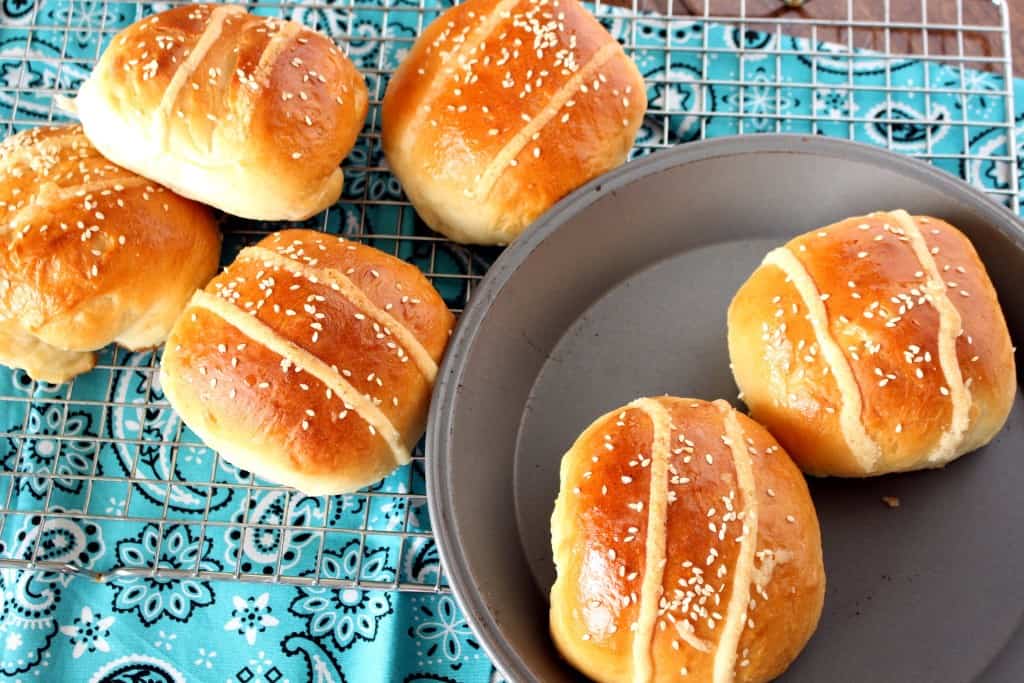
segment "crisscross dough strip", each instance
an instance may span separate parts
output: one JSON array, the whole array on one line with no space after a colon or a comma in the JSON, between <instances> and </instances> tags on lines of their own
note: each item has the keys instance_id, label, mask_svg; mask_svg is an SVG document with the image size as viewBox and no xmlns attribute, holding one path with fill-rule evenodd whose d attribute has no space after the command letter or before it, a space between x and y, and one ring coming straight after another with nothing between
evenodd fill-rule
<instances>
[{"instance_id":1,"label":"crisscross dough strip","mask_svg":"<svg viewBox=\"0 0 1024 683\"><path fill-rule=\"evenodd\" d=\"M939 326L937 343L939 362L949 393L951 404L951 414L950 425L943 433L934 449L927 457L928 464L944 464L955 458L969 426L969 413L972 399L963 379L956 348L956 340L962 329L962 320L958 310L949 298L944 281L921 232L913 218L905 210L897 210L889 213L900 224L927 278L926 287L930 295L929 300L939 315Z\"/></svg>"},{"instance_id":2,"label":"crisscross dough strip","mask_svg":"<svg viewBox=\"0 0 1024 683\"><path fill-rule=\"evenodd\" d=\"M863 402L861 392L847 358L834 339L829 328L827 312L816 285L798 258L787 247L780 247L768 253L763 261L763 265L773 265L782 270L795 287L808 311L808 317L825 360L838 388L841 400L839 419L843 437L854 458L865 472L872 472L881 456L880 448L867 432L862 420Z\"/></svg>"},{"instance_id":3,"label":"crisscross dough strip","mask_svg":"<svg viewBox=\"0 0 1024 683\"><path fill-rule=\"evenodd\" d=\"M282 337L269 326L236 306L213 294L200 290L193 295L190 305L209 311L260 344L312 375L329 388L380 434L390 447L398 465L404 465L410 461L410 453L403 444L401 437L387 416L367 397L359 392L336 371L319 358Z\"/></svg>"},{"instance_id":4,"label":"crisscross dough strip","mask_svg":"<svg viewBox=\"0 0 1024 683\"><path fill-rule=\"evenodd\" d=\"M652 655L651 651L666 561L668 469L671 433L671 421L668 411L657 399L642 398L631 402L628 406L642 410L652 422L653 432L651 452L650 481L645 557L645 570L639 600L637 626L632 643L633 683L649 683L653 674Z\"/></svg>"},{"instance_id":5,"label":"crisscross dough strip","mask_svg":"<svg viewBox=\"0 0 1024 683\"><path fill-rule=\"evenodd\" d=\"M264 247L255 246L246 248L240 253L239 258L257 260L307 278L311 276L324 283L336 286L336 290L368 316L382 326L387 328L405 349L427 381L433 384L438 370L436 362L414 334L399 321L377 305L343 273L335 269L317 267L291 258Z\"/></svg>"},{"instance_id":6,"label":"crisscross dough strip","mask_svg":"<svg viewBox=\"0 0 1024 683\"><path fill-rule=\"evenodd\" d=\"M577 71L552 95L545 107L514 135L494 157L485 169L475 187L471 191L474 196L485 197L490 193L500 176L508 167L509 162L517 156L531 139L537 133L556 116L563 106L579 89L582 84L591 79L594 73L619 51L619 44L613 40L601 47L582 68Z\"/></svg>"},{"instance_id":7,"label":"crisscross dough strip","mask_svg":"<svg viewBox=\"0 0 1024 683\"><path fill-rule=\"evenodd\" d=\"M750 586L754 572L754 558L757 545L759 512L756 486L751 457L746 447L745 435L735 410L726 402L718 400L713 403L723 416L725 431L736 472L744 514L742 539L734 568L732 588L722 629L713 663L713 683L731 683L734 679L739 642L747 621L747 610L750 598Z\"/></svg>"},{"instance_id":8,"label":"crisscross dough strip","mask_svg":"<svg viewBox=\"0 0 1024 683\"><path fill-rule=\"evenodd\" d=\"M225 21L229 15L247 14L244 8L235 5L221 5L214 8L210 14L206 27L189 54L175 72L163 95L154 115L154 123L157 127L161 148L166 147L166 136L169 129L168 123L178 97L188 78L192 76L209 51L219 38Z\"/></svg>"}]
</instances>

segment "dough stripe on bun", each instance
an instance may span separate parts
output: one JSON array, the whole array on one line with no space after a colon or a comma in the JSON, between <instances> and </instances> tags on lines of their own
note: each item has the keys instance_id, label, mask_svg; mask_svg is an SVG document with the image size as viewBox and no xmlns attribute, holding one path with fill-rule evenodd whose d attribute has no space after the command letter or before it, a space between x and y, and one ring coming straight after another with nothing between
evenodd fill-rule
<instances>
[{"instance_id":1,"label":"dough stripe on bun","mask_svg":"<svg viewBox=\"0 0 1024 683\"><path fill-rule=\"evenodd\" d=\"M410 453L402 443L402 438L386 415L370 400L359 392L337 371L315 355L282 337L278 332L234 304L221 297L201 290L196 292L190 304L214 314L253 340L281 357L295 367L300 367L328 387L345 403L346 409L353 410L377 433L388 443L397 464L404 465L410 461Z\"/></svg>"},{"instance_id":2,"label":"dough stripe on bun","mask_svg":"<svg viewBox=\"0 0 1024 683\"><path fill-rule=\"evenodd\" d=\"M176 6L140 19L117 33L80 88L72 104L92 144L107 158L182 195L233 215L256 220L304 221L337 201L343 185L342 162L363 128L368 102L365 78L329 37L295 22L249 13L238 4L197 4Z\"/></svg>"},{"instance_id":3,"label":"dough stripe on bun","mask_svg":"<svg viewBox=\"0 0 1024 683\"><path fill-rule=\"evenodd\" d=\"M512 161L519 156L523 149L563 108L580 89L585 84L593 79L595 73L610 59L619 53L620 47L618 43L613 41L602 46L583 67L576 71L551 97L544 109L528 121L506 144L488 165L474 189L470 191L472 196L487 197L501 175Z\"/></svg>"},{"instance_id":4,"label":"dough stripe on bun","mask_svg":"<svg viewBox=\"0 0 1024 683\"><path fill-rule=\"evenodd\" d=\"M912 217L905 210L897 210L890 213L900 224L926 276L930 296L928 301L935 309L939 317L938 339L937 343L940 367L946 382L952 409L950 424L941 437L934 450L925 458L929 464L943 464L954 459L968 429L971 398L969 391L965 386L956 350L956 340L962 332L962 320L959 312L948 297L947 288L922 234Z\"/></svg>"},{"instance_id":5,"label":"dough stripe on bun","mask_svg":"<svg viewBox=\"0 0 1024 683\"><path fill-rule=\"evenodd\" d=\"M307 261L301 261L291 256L263 247L255 246L246 248L239 254L238 259L259 261L268 267L277 267L314 282L322 282L346 298L398 340L425 378L433 384L438 369L437 364L420 341L408 328L377 305L343 273L335 269L319 267Z\"/></svg>"},{"instance_id":6,"label":"dough stripe on bun","mask_svg":"<svg viewBox=\"0 0 1024 683\"><path fill-rule=\"evenodd\" d=\"M728 683L734 679L740 638L748 620L747 616L754 565L754 556L757 546L758 512L757 491L750 454L747 450L746 436L736 416L736 411L725 401L717 400L713 403L723 415L727 444L732 452L743 515L740 548L734 570L733 585L718 646L715 652L713 671L713 683Z\"/></svg>"},{"instance_id":7,"label":"dough stripe on bun","mask_svg":"<svg viewBox=\"0 0 1024 683\"><path fill-rule=\"evenodd\" d=\"M458 242L507 245L563 196L627 160L647 106L647 89L635 64L605 27L578 0L466 0L449 8L420 34L388 83L381 105L381 146L389 166L425 224Z\"/></svg>"},{"instance_id":8,"label":"dough stripe on bun","mask_svg":"<svg viewBox=\"0 0 1024 683\"><path fill-rule=\"evenodd\" d=\"M202 62L220 37L226 19L232 14L247 14L244 9L235 5L222 5L214 8L210 14L209 20L202 34L185 60L175 72L159 104L155 119L160 127L159 144L162 149L166 149L168 144L169 122L180 94L186 84L194 75Z\"/></svg>"},{"instance_id":9,"label":"dough stripe on bun","mask_svg":"<svg viewBox=\"0 0 1024 683\"><path fill-rule=\"evenodd\" d=\"M825 582L816 514L803 476L768 431L725 402L663 396L638 399L598 418L584 430L562 458L560 490L552 517L552 548L557 574L551 593L550 632L560 652L589 679L603 683L666 683L683 679L713 683L765 683L778 677L798 655L817 625L823 602Z\"/></svg>"},{"instance_id":10,"label":"dough stripe on bun","mask_svg":"<svg viewBox=\"0 0 1024 683\"><path fill-rule=\"evenodd\" d=\"M433 103L444 90L453 87L452 76L459 70L470 70L473 54L483 51L487 40L496 29L507 21L513 9L521 0L504 0L497 4L487 16L474 17L470 12L470 18L479 18L475 26L465 25L457 36L453 38L454 48L447 52L440 52L441 66L426 76L422 73L417 74L430 80L419 106L412 113L401 137L418 135L432 108ZM431 47L439 48L450 38L453 28L444 29Z\"/></svg>"},{"instance_id":11,"label":"dough stripe on bun","mask_svg":"<svg viewBox=\"0 0 1024 683\"><path fill-rule=\"evenodd\" d=\"M817 476L861 477L939 467L990 442L1005 424L1014 401L1016 378L1013 346L998 296L978 254L966 235L943 219L892 210L851 217L797 236L769 254L735 294L728 312L728 339L732 371L752 417L766 426L805 472Z\"/></svg>"},{"instance_id":12,"label":"dough stripe on bun","mask_svg":"<svg viewBox=\"0 0 1024 683\"><path fill-rule=\"evenodd\" d=\"M648 513L645 565L646 569L641 587L636 633L632 645L634 679L635 683L650 681L653 671L651 648L661 595L666 557L668 477L667 468L672 427L669 413L657 400L642 397L629 405L645 412L654 427L651 447L650 486L647 505Z\"/></svg>"},{"instance_id":13,"label":"dough stripe on bun","mask_svg":"<svg viewBox=\"0 0 1024 683\"><path fill-rule=\"evenodd\" d=\"M110 161L89 141L80 125L33 127L0 141L0 264L0 363L22 369L35 380L61 384L94 367L98 351L112 342L133 351L151 349L163 343L196 288L204 286L216 272L222 242L215 215L208 207L174 194L169 189Z\"/></svg>"},{"instance_id":14,"label":"dough stripe on bun","mask_svg":"<svg viewBox=\"0 0 1024 683\"><path fill-rule=\"evenodd\" d=\"M794 286L808 311L807 315L829 370L835 380L841 396L839 418L843 436L851 452L865 471L871 471L880 457L880 448L870 436L862 420L862 396L848 359L835 340L829 328L829 318L821 294L804 266L788 247L781 247L767 253L762 265L773 265L782 270Z\"/></svg>"}]
</instances>

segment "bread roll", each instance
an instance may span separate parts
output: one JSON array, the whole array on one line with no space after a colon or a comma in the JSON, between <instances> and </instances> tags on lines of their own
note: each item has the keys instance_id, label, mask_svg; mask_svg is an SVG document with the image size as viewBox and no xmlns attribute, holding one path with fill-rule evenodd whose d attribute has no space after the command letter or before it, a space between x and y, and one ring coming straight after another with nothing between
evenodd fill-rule
<instances>
[{"instance_id":1,"label":"bread roll","mask_svg":"<svg viewBox=\"0 0 1024 683\"><path fill-rule=\"evenodd\" d=\"M805 471L816 475L863 476L941 466L991 440L1007 419L1016 387L1013 350L997 295L970 241L954 227L936 218L909 215L901 210L851 218L798 237L768 255L735 296L728 313L728 340L734 375L753 417L766 425Z\"/></svg>"},{"instance_id":2,"label":"bread roll","mask_svg":"<svg viewBox=\"0 0 1024 683\"><path fill-rule=\"evenodd\" d=\"M160 379L166 396L192 430L231 463L267 479L297 488L310 496L351 491L378 480L410 459L410 452L423 433L429 398L438 363L453 327L453 317L436 291L417 268L373 248L309 230L287 230L270 236L241 252L237 260L194 297L167 340Z\"/></svg>"},{"instance_id":3,"label":"bread roll","mask_svg":"<svg viewBox=\"0 0 1024 683\"><path fill-rule=\"evenodd\" d=\"M558 576L551 592L551 632L560 651L575 667L595 681L650 683L686 680L720 683L760 683L777 677L795 659L815 629L823 606L825 582L817 517L804 478L766 430L725 403L671 397L641 398L594 421L561 460L561 488L552 518L552 545Z\"/></svg>"},{"instance_id":4,"label":"bread roll","mask_svg":"<svg viewBox=\"0 0 1024 683\"><path fill-rule=\"evenodd\" d=\"M367 109L367 91L363 78L344 54L326 37L293 22L250 15L240 6L211 4L178 7L140 20L117 34L79 93L75 105L89 139L110 159L177 192L240 217L265 220L303 220L333 204L340 195L343 179L339 164L350 151L363 124Z\"/></svg>"},{"instance_id":5,"label":"bread roll","mask_svg":"<svg viewBox=\"0 0 1024 683\"><path fill-rule=\"evenodd\" d=\"M417 211L429 226L459 242L506 245L554 203L579 186L625 161L646 110L646 92L640 72L611 35L575 0L469 0L446 11L426 28L390 81L382 105L382 142L389 164Z\"/></svg>"},{"instance_id":6,"label":"bread roll","mask_svg":"<svg viewBox=\"0 0 1024 683\"><path fill-rule=\"evenodd\" d=\"M0 221L4 226L0 251L0 363L24 369L32 378L59 384L94 367L95 351L114 341L134 351L161 344L192 293L215 273L219 259L220 237L212 211L108 162L90 145L79 126L41 127L14 135L0 143Z\"/></svg>"}]
</instances>

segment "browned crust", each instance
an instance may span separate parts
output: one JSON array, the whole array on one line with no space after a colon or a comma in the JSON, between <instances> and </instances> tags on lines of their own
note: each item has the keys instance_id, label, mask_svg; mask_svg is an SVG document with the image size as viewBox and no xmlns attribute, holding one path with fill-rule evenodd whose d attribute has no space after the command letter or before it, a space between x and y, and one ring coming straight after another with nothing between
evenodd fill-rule
<instances>
[{"instance_id":1,"label":"browned crust","mask_svg":"<svg viewBox=\"0 0 1024 683\"><path fill-rule=\"evenodd\" d=\"M90 351L111 343L145 316L152 316L153 329L147 332L143 346L160 343L192 291L206 282L216 269L221 239L213 215L206 207L175 195L164 188L108 162L89 144L78 125L36 128L13 136L0 144L0 220L9 227L3 234L4 248L0 250L0 269L4 276L0 291L0 319L15 321L26 332L63 349Z\"/></svg>"},{"instance_id":2,"label":"browned crust","mask_svg":"<svg viewBox=\"0 0 1024 683\"><path fill-rule=\"evenodd\" d=\"M289 214L300 213L307 204L314 213L327 198L321 196L362 128L368 107L368 93L362 75L329 38L293 22L247 14L237 6L195 5L174 8L134 23L116 36L90 77L90 85L100 91L102 106L126 125L125 140L180 156L183 164L195 164L211 173L223 172L237 175L241 166L252 187L236 187L239 193L265 192L271 182ZM155 165L145 171L190 196L200 196L211 204L219 200L203 196L203 187L180 187L189 183L179 172L161 178L166 171ZM107 154L128 165L133 156L115 148L126 141L105 141ZM92 136L97 114L90 111L84 119ZM224 200L229 211L239 202Z\"/></svg>"},{"instance_id":3,"label":"browned crust","mask_svg":"<svg viewBox=\"0 0 1024 683\"><path fill-rule=\"evenodd\" d=\"M382 107L382 147L408 195L429 225L459 240L496 243L509 242L538 215L571 190L625 160L645 111L646 97L642 79L635 66L604 28L577 1L546 2L472 0L449 10L427 28L391 80Z\"/></svg>"},{"instance_id":4,"label":"browned crust","mask_svg":"<svg viewBox=\"0 0 1024 683\"><path fill-rule=\"evenodd\" d=\"M768 426L805 470L817 474L857 476L938 466L989 441L1005 422L1016 386L1012 349L1004 317L982 263L965 236L946 222L926 216L911 217L899 212L881 212L851 218L795 238L787 245L823 300L828 334L842 352L842 361L855 377L856 398L835 384L835 370L825 379L822 355L810 356L793 350L823 343L806 321L809 307L774 265L763 264L739 290L731 305L729 340L735 375L753 416ZM860 424L878 449L873 459L855 458L834 418L818 419L826 407L836 412L853 397L861 401ZM955 336L956 352L949 365L942 362L941 344L946 335ZM942 281L933 285L933 267ZM969 411L962 425L959 421L964 407Z\"/></svg>"},{"instance_id":5,"label":"browned crust","mask_svg":"<svg viewBox=\"0 0 1024 683\"><path fill-rule=\"evenodd\" d=\"M719 645L729 619L743 619L735 659L736 681L755 683L769 680L782 672L801 650L815 628L821 611L825 584L817 519L805 482L786 454L762 427L719 403L663 396L657 400L671 418L667 495L665 565L651 650L654 667L652 681L677 681L684 666L692 680L712 680ZM584 432L562 460L562 486L551 523L558 579L552 591L552 631L560 651L581 671L597 681L634 681L632 625L642 608L632 599L648 568L644 567L645 549L653 540L648 538L647 503L658 494L649 489L654 435L649 414L636 402L599 418ZM733 448L740 448L753 476L757 502L745 504ZM744 537L755 541L753 574L737 578L735 571ZM754 599L743 612L730 616L726 609L734 590L744 590ZM728 442L724 419L733 414L742 433L742 443ZM774 558L778 562L769 576L766 565ZM757 518L756 530L745 528L748 520Z\"/></svg>"},{"instance_id":6,"label":"browned crust","mask_svg":"<svg viewBox=\"0 0 1024 683\"><path fill-rule=\"evenodd\" d=\"M408 453L422 434L432 383L392 332L376 323L372 313L334 286L337 277L348 278L373 305L385 308L426 349L434 363L439 361L454 321L443 301L418 269L374 249L308 230L289 230L266 237L255 251L246 251L205 290L235 312L226 318L198 300L182 316L165 350L163 374L175 387L167 394L186 422L205 438L218 444L225 458L242 460L258 474L316 493L338 493L363 486L382 477L402 460L387 441L388 429L395 429L400 446ZM259 326L266 338L254 338L232 320L238 316ZM371 403L381 415L368 414L358 402L346 400L343 390ZM305 358L316 362L328 376L326 383L317 367L303 367ZM263 253L277 255L299 268L286 267ZM240 353L257 353L262 354L246 361Z\"/></svg>"}]
</instances>

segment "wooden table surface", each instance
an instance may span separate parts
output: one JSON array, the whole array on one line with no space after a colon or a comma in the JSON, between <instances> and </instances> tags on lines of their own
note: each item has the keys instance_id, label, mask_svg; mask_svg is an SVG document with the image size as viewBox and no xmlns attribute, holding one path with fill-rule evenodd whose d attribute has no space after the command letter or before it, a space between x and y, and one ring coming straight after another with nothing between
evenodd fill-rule
<instances>
[{"instance_id":1,"label":"wooden table surface","mask_svg":"<svg viewBox=\"0 0 1024 683\"><path fill-rule=\"evenodd\" d=\"M886 5L889 5L889 21L894 22L941 24L970 24L989 27L999 27L999 9L989 0L862 0L852 0L854 20L883 22L886 18ZM783 0L746 0L746 15L753 17L794 18L848 20L848 0L806 0L797 8L787 7ZM971 56L999 57L1004 54L1001 33L970 32L964 34L964 54ZM1010 8L1015 73L1024 77L1024 0L1003 0ZM922 53L926 39L920 30L891 30L890 51ZM928 54L958 54L958 46L955 31L931 31L927 37ZM852 40L856 47L885 50L884 32L878 29L856 29ZM704 13L705 0L671 0L673 15L700 15ZM718 15L738 16L741 0L707 0L711 12ZM818 26L816 35L819 40L848 43L847 28ZM639 0L640 7L665 12L669 0ZM790 34L809 35L809 29L795 25L784 26L782 30ZM1001 71L1001 66L990 63L967 63L969 67ZM605 0L618 5L620 0Z\"/></svg>"}]
</instances>

